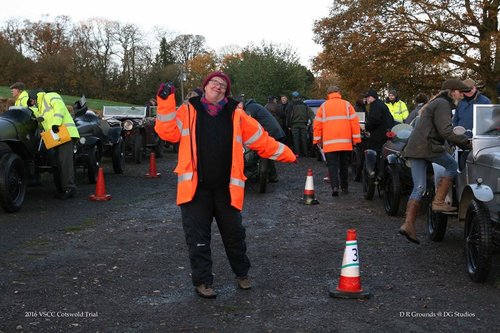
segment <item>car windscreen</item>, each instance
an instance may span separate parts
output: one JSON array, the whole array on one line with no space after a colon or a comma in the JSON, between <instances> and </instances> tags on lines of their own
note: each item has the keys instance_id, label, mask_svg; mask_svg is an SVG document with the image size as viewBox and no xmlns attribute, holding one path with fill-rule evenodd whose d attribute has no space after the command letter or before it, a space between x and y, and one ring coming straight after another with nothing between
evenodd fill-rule
<instances>
[{"instance_id":1,"label":"car windscreen","mask_svg":"<svg viewBox=\"0 0 500 333\"><path fill-rule=\"evenodd\" d=\"M103 116L108 118L113 117L118 117L139 118L144 118L146 115L146 106L103 106Z\"/></svg>"}]
</instances>

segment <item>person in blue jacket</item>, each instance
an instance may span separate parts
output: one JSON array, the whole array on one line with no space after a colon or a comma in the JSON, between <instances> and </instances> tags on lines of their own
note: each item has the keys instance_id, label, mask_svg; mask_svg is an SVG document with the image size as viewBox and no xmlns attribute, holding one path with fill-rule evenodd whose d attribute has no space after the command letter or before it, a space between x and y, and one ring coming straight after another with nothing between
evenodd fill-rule
<instances>
[{"instance_id":1,"label":"person in blue jacket","mask_svg":"<svg viewBox=\"0 0 500 333\"><path fill-rule=\"evenodd\" d=\"M464 97L457 105L457 107L453 116L452 123L453 126L463 126L467 130L473 130L473 109L475 104L492 104L489 98L484 95L479 91L475 82L471 79L467 79L462 82L472 90L472 91L464 93Z\"/></svg>"}]
</instances>

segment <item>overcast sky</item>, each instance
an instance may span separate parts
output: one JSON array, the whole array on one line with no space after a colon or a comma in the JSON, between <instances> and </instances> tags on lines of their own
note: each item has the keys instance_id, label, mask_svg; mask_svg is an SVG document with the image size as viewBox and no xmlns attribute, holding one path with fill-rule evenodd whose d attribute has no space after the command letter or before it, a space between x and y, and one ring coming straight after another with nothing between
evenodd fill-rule
<instances>
[{"instance_id":1,"label":"overcast sky","mask_svg":"<svg viewBox=\"0 0 500 333\"><path fill-rule=\"evenodd\" d=\"M149 0L132 1L100 0L85 0L81 1L67 0L24 0L3 6L0 16L0 23L10 18L30 19L32 21L39 21L47 13L51 19L59 15L69 15L74 22L94 17L101 17L125 23L133 23L140 27L143 32L153 33L153 27L158 26L178 34L199 34L205 36L208 46L218 52L224 46L233 44L243 47L252 42L258 45L263 41L290 46L298 52L302 65L310 67L309 60L321 51L321 47L313 42L313 34L312 29L314 21L328 15L329 10L334 0L314 0L297 2L286 0L257 0L249 1L209 0L205 1L199 0L190 1L174 0L153 1Z\"/></svg>"}]
</instances>

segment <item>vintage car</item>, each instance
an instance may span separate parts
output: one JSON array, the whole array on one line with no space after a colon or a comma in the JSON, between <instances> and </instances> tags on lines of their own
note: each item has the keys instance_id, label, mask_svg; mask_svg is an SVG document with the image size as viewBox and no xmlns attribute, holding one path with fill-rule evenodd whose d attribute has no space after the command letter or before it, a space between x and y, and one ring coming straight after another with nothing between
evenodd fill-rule
<instances>
[{"instance_id":1,"label":"vintage car","mask_svg":"<svg viewBox=\"0 0 500 333\"><path fill-rule=\"evenodd\" d=\"M491 266L493 253L500 247L500 105L474 105L472 140L472 150L456 153L459 168L454 187L447 197L447 201L451 204L457 205L459 212L446 214L433 212L431 206L432 196L431 192L427 214L427 220L428 230L431 240L440 241L444 238L448 217L457 216L459 221L464 223L464 236L467 271L472 281L483 282L487 279ZM440 178L443 168L433 163L435 182ZM458 133L465 133L465 128L453 129ZM434 188L430 188L432 193Z\"/></svg>"},{"instance_id":2,"label":"vintage car","mask_svg":"<svg viewBox=\"0 0 500 333\"><path fill-rule=\"evenodd\" d=\"M401 195L410 193L413 185L409 161L402 154L404 148L413 129L413 127L407 124L399 124L394 126L388 134L388 140L383 146L382 150L383 168L381 178L382 195L383 199L384 209L387 214L391 216L397 215L400 205Z\"/></svg>"},{"instance_id":3,"label":"vintage car","mask_svg":"<svg viewBox=\"0 0 500 333\"><path fill-rule=\"evenodd\" d=\"M121 126L112 127L105 121L97 116L95 112L88 110L85 96L83 96L73 104L74 120L77 128L81 137L76 146L75 162L86 167L90 183L96 183L99 164L103 155L110 152L112 160L113 169L116 174L121 174L124 170L124 142L121 136Z\"/></svg>"},{"instance_id":4,"label":"vintage car","mask_svg":"<svg viewBox=\"0 0 500 333\"><path fill-rule=\"evenodd\" d=\"M53 173L54 182L58 191L62 191L57 160L53 149L46 149L42 140L38 123L30 109L21 107L11 107L5 112L0 115L0 205L7 212L17 212L21 207L25 199L27 183L40 184L40 175L45 172ZM80 145L85 152L95 152L96 142L91 140L80 139L75 147L75 170L78 165L83 165L90 170L99 162L87 158L88 154L79 155L76 146ZM89 173L89 181L94 180L93 173Z\"/></svg>"},{"instance_id":5,"label":"vintage car","mask_svg":"<svg viewBox=\"0 0 500 333\"><path fill-rule=\"evenodd\" d=\"M164 149L164 141L159 138L154 129L155 117L147 115L147 108L144 106L103 106L103 119L107 121L111 127L121 126L122 130L121 135L125 143L125 155L132 156L136 163L141 164L147 153L147 148L153 149L155 153L159 158L162 154Z\"/></svg>"}]
</instances>

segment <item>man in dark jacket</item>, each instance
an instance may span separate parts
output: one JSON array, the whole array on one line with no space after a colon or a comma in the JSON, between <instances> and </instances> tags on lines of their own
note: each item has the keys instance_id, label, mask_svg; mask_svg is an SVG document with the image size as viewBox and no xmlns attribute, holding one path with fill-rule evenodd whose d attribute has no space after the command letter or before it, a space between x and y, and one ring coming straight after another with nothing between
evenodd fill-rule
<instances>
[{"instance_id":1,"label":"man in dark jacket","mask_svg":"<svg viewBox=\"0 0 500 333\"><path fill-rule=\"evenodd\" d=\"M265 107L258 103L254 99L250 99L244 102L244 108L245 112L258 121L262 126L269 134L272 137L278 141L284 143L285 138L285 134L283 130L276 119ZM278 182L278 177L274 161L270 160L268 161L269 173L269 182Z\"/></svg>"},{"instance_id":2,"label":"man in dark jacket","mask_svg":"<svg viewBox=\"0 0 500 333\"><path fill-rule=\"evenodd\" d=\"M307 126L311 124L315 117L315 115L311 108L304 103L300 96L299 92L295 91L292 94L292 102L288 105L286 113L286 124L291 132L293 140L294 151L297 156L299 155L304 157L307 156L308 145L307 130Z\"/></svg>"},{"instance_id":3,"label":"man in dark jacket","mask_svg":"<svg viewBox=\"0 0 500 333\"><path fill-rule=\"evenodd\" d=\"M367 144L367 149L373 149L380 155L383 144L387 141L386 132L391 129L394 123L394 120L387 106L380 100L376 91L374 90L369 90L366 95L367 102L370 106L370 110L365 120L366 121L365 128L370 134Z\"/></svg>"}]
</instances>

